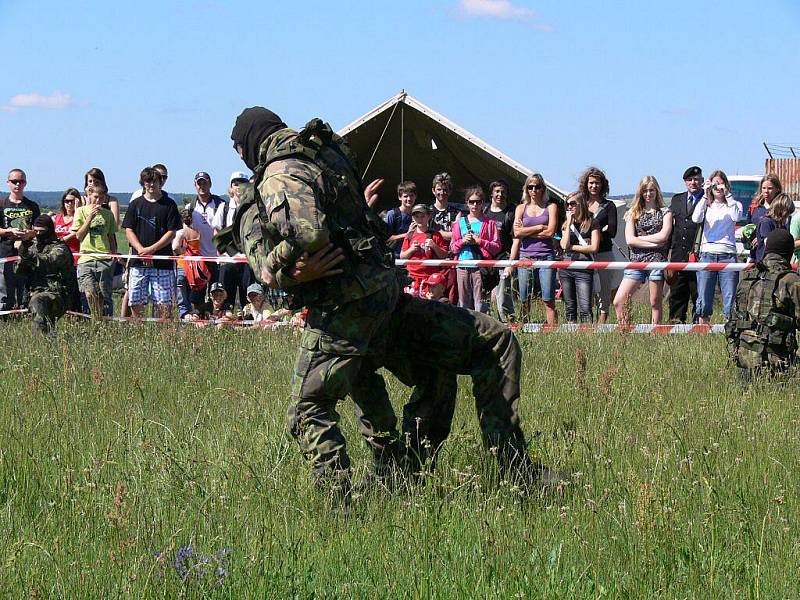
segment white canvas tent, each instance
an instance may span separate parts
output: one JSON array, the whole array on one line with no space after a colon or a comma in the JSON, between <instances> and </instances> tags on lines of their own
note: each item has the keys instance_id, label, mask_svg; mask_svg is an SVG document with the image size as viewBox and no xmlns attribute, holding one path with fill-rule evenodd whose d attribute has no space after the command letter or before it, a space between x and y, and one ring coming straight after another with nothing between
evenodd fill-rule
<instances>
[{"instance_id":1,"label":"white canvas tent","mask_svg":"<svg viewBox=\"0 0 800 600\"><path fill-rule=\"evenodd\" d=\"M422 103L403 91L341 129L338 133L345 138L356 156L365 184L379 177L385 180L378 209L388 208L397 205L396 187L403 179L417 183L420 202L432 202L430 184L435 174L447 171L454 179L455 189L451 202L463 203L463 189L475 184L481 184L488 194L487 185L500 178L510 183L510 200L515 203L519 201L525 179L533 171ZM627 253L623 216L626 204L616 201L619 225L615 243ZM549 193L564 198L568 193L546 180Z\"/></svg>"},{"instance_id":2,"label":"white canvas tent","mask_svg":"<svg viewBox=\"0 0 800 600\"><path fill-rule=\"evenodd\" d=\"M487 186L492 180L503 179L509 183L511 200L515 202L520 198L524 180L532 171L482 140L403 91L367 113L339 131L355 153L366 183L378 177L386 179L381 196L381 204L383 208L396 204L395 190L398 183L404 179L414 181L418 187L420 201L432 201L429 185L436 173L446 172L451 175L455 183L453 201L460 203L463 199L459 192L474 184L481 184L488 194ZM546 181L551 193L564 197L565 192Z\"/></svg>"}]
</instances>

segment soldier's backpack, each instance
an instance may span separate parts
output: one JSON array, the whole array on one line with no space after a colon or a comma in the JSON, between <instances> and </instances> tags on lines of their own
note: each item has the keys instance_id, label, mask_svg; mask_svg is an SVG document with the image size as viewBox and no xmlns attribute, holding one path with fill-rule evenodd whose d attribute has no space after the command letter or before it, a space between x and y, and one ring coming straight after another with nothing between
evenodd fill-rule
<instances>
[{"instance_id":1,"label":"soldier's backpack","mask_svg":"<svg viewBox=\"0 0 800 600\"><path fill-rule=\"evenodd\" d=\"M312 119L299 132L287 136L273 147L268 155L255 170L254 184L240 185L240 203L234 215L233 224L214 237L219 252L243 251L259 280L267 248L273 247L283 239L270 220L259 194L258 186L262 180L269 165L276 161L291 158L299 158L313 163L321 173L322 186L317 179L306 181L301 174L293 173L293 177L301 180L313 191L326 216L326 225L331 235L332 242L343 250L350 260L342 264L346 270L349 263L363 262L390 267L393 260L386 244L388 236L384 222L367 205L363 195L363 185L353 157L341 137L334 133L330 126L319 119Z\"/></svg>"},{"instance_id":2,"label":"soldier's backpack","mask_svg":"<svg viewBox=\"0 0 800 600\"><path fill-rule=\"evenodd\" d=\"M749 368L757 368L770 362L769 355L793 355L797 348L795 319L791 316L783 313L776 304L776 292L781 281L788 276L799 277L793 270L770 272L760 263L756 263L755 270L748 272L739 284L736 297L736 307L725 326L726 337L732 348L734 358L740 367ZM753 290L757 285L761 286L760 293L753 295Z\"/></svg>"}]
</instances>

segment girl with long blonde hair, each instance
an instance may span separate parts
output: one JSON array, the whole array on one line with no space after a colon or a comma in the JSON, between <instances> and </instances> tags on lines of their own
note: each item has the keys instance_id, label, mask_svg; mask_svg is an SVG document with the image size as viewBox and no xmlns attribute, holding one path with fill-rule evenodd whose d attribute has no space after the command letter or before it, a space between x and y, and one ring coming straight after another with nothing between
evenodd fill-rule
<instances>
[{"instance_id":1,"label":"girl with long blonde hair","mask_svg":"<svg viewBox=\"0 0 800 600\"><path fill-rule=\"evenodd\" d=\"M665 207L661 190L656 178L652 176L646 176L640 181L631 207L624 217L626 225L625 231L627 244L631 250L631 262L666 262L672 231L673 220L670 209ZM614 303L618 323L625 325L630 323L629 307L631 297L645 281L649 281L649 297L651 309L651 324L661 323L662 311L664 276L664 270L625 269L623 279L614 299Z\"/></svg>"}]
</instances>

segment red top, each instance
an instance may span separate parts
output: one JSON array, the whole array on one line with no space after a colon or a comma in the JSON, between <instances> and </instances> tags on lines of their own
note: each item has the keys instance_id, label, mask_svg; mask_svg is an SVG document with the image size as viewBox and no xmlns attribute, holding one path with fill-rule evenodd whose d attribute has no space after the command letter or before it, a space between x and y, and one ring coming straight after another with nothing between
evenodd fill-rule
<instances>
[{"instance_id":1,"label":"red top","mask_svg":"<svg viewBox=\"0 0 800 600\"><path fill-rule=\"evenodd\" d=\"M438 231L424 233L416 230L411 236L406 235L403 241L401 251L407 250L415 241L419 243L421 247L409 256L408 259L432 259L439 258L430 251L424 248L424 244L428 238L432 239L435 244L446 251L447 249L447 244ZM428 276L441 270L441 267L435 266L407 265L407 270L410 277L414 279L427 278Z\"/></svg>"},{"instance_id":2,"label":"red top","mask_svg":"<svg viewBox=\"0 0 800 600\"><path fill-rule=\"evenodd\" d=\"M59 212L53 220L55 225L55 233L59 239L63 238L71 233L72 221L65 223L65 216ZM65 242L72 252L74 254L79 253L80 243L76 236ZM77 265L79 258L77 255L74 259L74 264Z\"/></svg>"}]
</instances>

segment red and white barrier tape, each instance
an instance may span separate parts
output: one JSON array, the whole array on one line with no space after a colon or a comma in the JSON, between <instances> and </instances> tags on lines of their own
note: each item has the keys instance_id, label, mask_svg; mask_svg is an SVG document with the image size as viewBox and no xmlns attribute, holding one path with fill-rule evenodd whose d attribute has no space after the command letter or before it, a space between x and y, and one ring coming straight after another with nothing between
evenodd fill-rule
<instances>
[{"instance_id":1,"label":"red and white barrier tape","mask_svg":"<svg viewBox=\"0 0 800 600\"><path fill-rule=\"evenodd\" d=\"M691 262L647 262L595 261L573 261L569 260L553 261L524 259L510 260L468 260L446 259L399 259L395 261L398 266L406 266L471 267L490 267L494 268L517 267L592 270L622 270L626 269L643 270L702 271L744 271L754 268L754 263L713 263ZM115 254L89 254L97 258L115 258L130 259L215 262L220 263L247 263L247 257L170 256ZM85 256L77 252L74 256Z\"/></svg>"},{"instance_id":2,"label":"red and white barrier tape","mask_svg":"<svg viewBox=\"0 0 800 600\"><path fill-rule=\"evenodd\" d=\"M672 334L717 334L724 333L724 325L666 324L662 325L648 324L640 324L625 326L617 324L564 324L552 326L545 324L538 324L526 323L517 327L511 326L512 330L519 333L573 333L577 332L608 333L620 332L629 333Z\"/></svg>"},{"instance_id":3,"label":"red and white barrier tape","mask_svg":"<svg viewBox=\"0 0 800 600\"><path fill-rule=\"evenodd\" d=\"M713 263L691 262L664 262L576 261L567 260L555 261L523 259L511 260L468 260L446 259L399 259L394 262L399 266L473 267L489 267L494 268L517 267L527 267L561 269L596 270L662 270L667 269L675 271L745 271L754 268L754 263ZM207 262L226 263L247 263L247 257L238 257L220 256L216 257L198 256L145 255L96 253L90 254L74 253L74 257L91 256L95 258L108 258ZM0 263L18 261L19 257L0 258Z\"/></svg>"},{"instance_id":4,"label":"red and white barrier tape","mask_svg":"<svg viewBox=\"0 0 800 600\"><path fill-rule=\"evenodd\" d=\"M626 269L645 270L661 270L668 269L676 271L744 271L754 268L754 263L712 263L690 262L631 262L587 261L572 261L568 260L556 261L523 259L515 260L466 260L444 259L397 259L396 264L400 266L414 265L419 266L462 267L492 267L496 268L513 267L527 267L561 269L596 270L622 270Z\"/></svg>"},{"instance_id":5,"label":"red and white barrier tape","mask_svg":"<svg viewBox=\"0 0 800 600\"><path fill-rule=\"evenodd\" d=\"M24 314L28 312L28 310L26 309L14 309L12 310L4 310L0 311L0 316L15 315Z\"/></svg>"}]
</instances>

